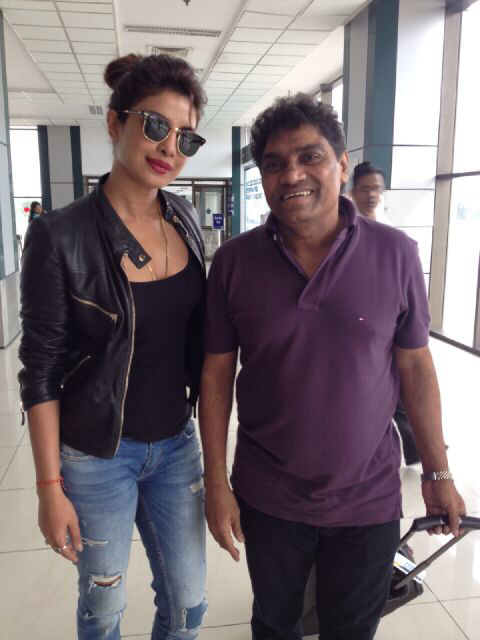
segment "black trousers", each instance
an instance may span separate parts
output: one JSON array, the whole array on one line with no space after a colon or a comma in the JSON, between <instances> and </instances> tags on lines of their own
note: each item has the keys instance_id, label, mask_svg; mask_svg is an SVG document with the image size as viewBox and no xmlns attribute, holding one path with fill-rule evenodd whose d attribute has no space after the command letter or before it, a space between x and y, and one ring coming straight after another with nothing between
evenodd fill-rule
<instances>
[{"instance_id":1,"label":"black trousers","mask_svg":"<svg viewBox=\"0 0 480 640\"><path fill-rule=\"evenodd\" d=\"M249 506L239 499L242 529L245 535L246 556L254 595L253 613L251 623L253 640L300 640L305 588L312 566L316 564L317 578L317 605L321 640L372 640L387 598L392 574L394 555L399 542L399 521L379 525L329 528L288 521L267 515Z\"/></svg>"}]
</instances>

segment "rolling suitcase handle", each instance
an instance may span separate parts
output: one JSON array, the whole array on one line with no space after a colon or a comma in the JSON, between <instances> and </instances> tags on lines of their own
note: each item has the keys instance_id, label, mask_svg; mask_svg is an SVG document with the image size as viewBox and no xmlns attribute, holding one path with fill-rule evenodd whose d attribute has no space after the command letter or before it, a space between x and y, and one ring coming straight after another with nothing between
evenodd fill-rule
<instances>
[{"instance_id":1,"label":"rolling suitcase handle","mask_svg":"<svg viewBox=\"0 0 480 640\"><path fill-rule=\"evenodd\" d=\"M460 528L464 529L464 533L459 536L448 541L448 542L408 573L393 587L396 590L408 583L429 566L439 557L458 542L469 533L474 530L480 530L480 518L469 516L461 516L460 521ZM399 548L406 544L409 539L417 532L427 530L435 527L448 525L448 521L446 516L429 516L422 518L418 518L414 520L410 529L403 537L400 542Z\"/></svg>"}]
</instances>

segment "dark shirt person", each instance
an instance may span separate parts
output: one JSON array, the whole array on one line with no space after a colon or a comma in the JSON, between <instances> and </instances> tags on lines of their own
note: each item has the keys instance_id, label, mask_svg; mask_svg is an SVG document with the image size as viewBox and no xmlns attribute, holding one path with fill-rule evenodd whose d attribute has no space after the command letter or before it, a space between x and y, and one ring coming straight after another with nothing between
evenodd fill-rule
<instances>
[{"instance_id":1,"label":"dark shirt person","mask_svg":"<svg viewBox=\"0 0 480 640\"><path fill-rule=\"evenodd\" d=\"M30 212L28 221L29 223L33 220L39 217L45 212L40 202L36 201L32 201L30 205Z\"/></svg>"},{"instance_id":2,"label":"dark shirt person","mask_svg":"<svg viewBox=\"0 0 480 640\"><path fill-rule=\"evenodd\" d=\"M385 190L385 174L380 168L373 166L370 162L366 161L355 166L353 174L353 187L351 193L352 198L355 203L360 214L372 220L376 220L381 198ZM403 452L406 465L414 464L420 461L412 428L405 410L400 399L397 403L394 415L394 419L397 425L402 440Z\"/></svg>"},{"instance_id":3,"label":"dark shirt person","mask_svg":"<svg viewBox=\"0 0 480 640\"><path fill-rule=\"evenodd\" d=\"M438 385L428 345L429 314L425 286L416 244L402 232L359 216L352 202L338 195L349 174L344 133L333 109L303 94L279 100L257 118L252 128L252 155L260 169L264 190L271 212L266 224L233 238L217 250L210 270L207 300L206 355L201 384L200 421L204 449L207 521L215 540L237 560L240 556L231 535L244 542L254 595L252 633L254 640L300 639L305 586L312 566L318 566L317 606L322 640L372 640L386 600L402 515L399 472L399 441L392 422L399 386L415 432L425 473L449 470L442 432ZM428 514L448 513L451 530L458 536L460 515L466 510L451 478L436 482L426 474L422 488ZM226 445L238 351L242 365L236 384L239 425L230 489L226 471Z\"/></svg>"}]
</instances>

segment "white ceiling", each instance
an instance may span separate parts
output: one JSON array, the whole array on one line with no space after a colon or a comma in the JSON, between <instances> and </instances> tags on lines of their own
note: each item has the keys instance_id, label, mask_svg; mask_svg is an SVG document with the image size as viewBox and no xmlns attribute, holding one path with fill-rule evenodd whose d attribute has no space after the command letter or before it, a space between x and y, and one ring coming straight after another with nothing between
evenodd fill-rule
<instances>
[{"instance_id":1,"label":"white ceiling","mask_svg":"<svg viewBox=\"0 0 480 640\"><path fill-rule=\"evenodd\" d=\"M101 77L106 63L116 56L131 52L149 54L152 46L187 48L186 59L196 68L208 94L208 103L202 126L215 127L247 124L278 95L299 90L310 92L341 74L343 59L343 24L367 4L367 0L190 0L188 7L183 0L69 0L0 0L0 7L4 12L6 61L11 124L93 124L103 120L109 92ZM160 32L173 29L173 34Z\"/></svg>"}]
</instances>

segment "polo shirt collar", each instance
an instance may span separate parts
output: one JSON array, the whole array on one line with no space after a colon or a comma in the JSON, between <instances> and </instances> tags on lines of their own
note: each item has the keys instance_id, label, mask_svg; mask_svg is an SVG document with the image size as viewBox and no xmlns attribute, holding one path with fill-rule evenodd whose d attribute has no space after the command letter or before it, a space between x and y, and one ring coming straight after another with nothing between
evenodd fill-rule
<instances>
[{"instance_id":1,"label":"polo shirt collar","mask_svg":"<svg viewBox=\"0 0 480 640\"><path fill-rule=\"evenodd\" d=\"M346 221L345 229L349 229L357 225L358 214L355 206L351 199L344 196L339 196L339 213L343 216ZM265 223L265 229L268 234L272 236L278 233L278 225L276 217L270 212Z\"/></svg>"}]
</instances>

